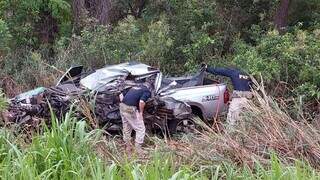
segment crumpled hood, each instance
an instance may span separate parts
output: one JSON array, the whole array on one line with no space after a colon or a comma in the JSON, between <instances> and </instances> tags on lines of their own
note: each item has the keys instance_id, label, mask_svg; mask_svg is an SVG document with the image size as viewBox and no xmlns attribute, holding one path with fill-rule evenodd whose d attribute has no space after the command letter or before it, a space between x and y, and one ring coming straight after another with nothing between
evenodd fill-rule
<instances>
[{"instance_id":1,"label":"crumpled hood","mask_svg":"<svg viewBox=\"0 0 320 180\"><path fill-rule=\"evenodd\" d=\"M103 68L97 70L93 73L82 79L81 78L80 84L87 88L91 90L100 91L102 91L105 86L110 83L122 77L125 77L129 75L129 74L133 76L140 76L155 73L160 71L148 65L136 62L127 62L129 63L124 63L116 65L107 66Z\"/></svg>"}]
</instances>

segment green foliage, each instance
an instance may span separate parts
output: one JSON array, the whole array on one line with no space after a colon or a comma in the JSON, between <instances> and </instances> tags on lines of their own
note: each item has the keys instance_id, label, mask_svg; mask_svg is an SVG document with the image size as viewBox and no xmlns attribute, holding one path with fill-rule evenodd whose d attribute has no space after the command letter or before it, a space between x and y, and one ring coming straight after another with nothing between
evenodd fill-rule
<instances>
[{"instance_id":1,"label":"green foliage","mask_svg":"<svg viewBox=\"0 0 320 180\"><path fill-rule=\"evenodd\" d=\"M31 88L38 85L48 86L58 74L54 67L62 71L75 64L81 64L88 68L98 68L108 64L113 64L131 60L137 60L160 68L164 73L172 75L179 75L197 70L200 63L204 62L213 66L227 66L235 64L251 73L258 79L261 73L269 89L273 89L279 82L286 83L287 91L281 94L286 96L301 95L305 101L319 99L319 57L320 21L318 0L291 0L288 15L288 32L282 35L272 30L275 13L280 4L280 0L244 0L240 1L228 0L171 0L147 1L141 6L141 1L118 0L112 1L112 24L105 26L97 25L94 17L99 16L93 13L96 9L89 1L85 0L85 16L81 17L85 23L78 27L73 27L76 20L73 13L70 0L21 0L17 1L3 0L0 3L0 55L1 77L11 77L24 87ZM50 79L41 80L42 76Z\"/></svg>"},{"instance_id":2,"label":"green foliage","mask_svg":"<svg viewBox=\"0 0 320 180\"><path fill-rule=\"evenodd\" d=\"M57 62L58 67L67 67L71 64L81 64L93 68L100 67L106 64L110 64L119 63L124 61L128 61L134 59L141 51L141 37L140 28L136 20L132 17L129 17L118 23L120 24L112 31L106 26L99 26L89 29L85 29L81 32L81 36L75 36L71 39L63 39L58 44L57 49L59 53L60 58ZM71 44L70 49L66 51L65 46L64 48L65 42L64 41Z\"/></svg>"},{"instance_id":3,"label":"green foliage","mask_svg":"<svg viewBox=\"0 0 320 180\"><path fill-rule=\"evenodd\" d=\"M25 0L19 1L2 0L0 6L0 14L4 21L6 21L11 34L15 37L15 41L14 46L18 46L21 43L25 44L29 42L27 41L32 41L32 37L33 36L29 37L32 33L32 22L36 21L37 19L37 14L39 10L38 4L36 0L28 1Z\"/></svg>"},{"instance_id":4,"label":"green foliage","mask_svg":"<svg viewBox=\"0 0 320 180\"><path fill-rule=\"evenodd\" d=\"M163 67L164 71L168 67L168 63L165 58L169 51L173 41L168 37L169 31L169 27L164 18L158 21L152 23L144 28L144 24L142 24L131 16L129 17L119 22L118 26L111 31L108 27L102 26L98 26L93 29L86 29L82 31L81 35L71 39L71 51L66 53L62 43L57 48L61 52L60 56L63 58L57 64L61 66L61 64L82 64L88 67L100 67L106 64L113 64L133 60L138 60L143 61L152 65Z\"/></svg>"},{"instance_id":5,"label":"green foliage","mask_svg":"<svg viewBox=\"0 0 320 180\"><path fill-rule=\"evenodd\" d=\"M76 119L67 114L62 124L58 123L57 119L53 117L52 122L52 130L45 130L43 135L34 138L31 145L25 150L20 148L6 135L2 134L0 138L3 142L0 149L2 154L6 154L2 159L0 165L1 178L8 179L41 179L46 178L55 179L60 178L67 179L82 178L98 170L99 166L98 166L101 161L91 150L92 143L96 142L99 133L95 132L86 132L86 125L84 121L76 122Z\"/></svg>"},{"instance_id":6,"label":"green foliage","mask_svg":"<svg viewBox=\"0 0 320 180\"><path fill-rule=\"evenodd\" d=\"M64 36L70 34L71 30L71 7L68 1L64 0L48 0L44 1L38 0L21 0L17 1L5 0L0 1L0 15L3 20L7 23L8 30L11 35L15 37L11 44L12 48L15 48L27 46L36 47L40 47L39 43L41 43L41 36L51 34L51 32L54 36L57 32L52 27L56 26L56 25L60 27L60 34Z\"/></svg>"},{"instance_id":7,"label":"green foliage","mask_svg":"<svg viewBox=\"0 0 320 180\"><path fill-rule=\"evenodd\" d=\"M70 36L70 35L72 31L72 17L70 1L68 0L49 0L48 3L48 10L51 11L53 17L58 20L59 32L59 33L61 37Z\"/></svg>"},{"instance_id":8,"label":"green foliage","mask_svg":"<svg viewBox=\"0 0 320 180\"><path fill-rule=\"evenodd\" d=\"M164 73L174 75L197 70L199 63L205 62L213 66L234 64L247 71L259 79L261 74L269 91L275 91L279 83L284 93L278 93L283 97L300 97L298 104L310 104L315 115L320 97L320 0L292 0L289 8L288 25L288 32L282 35L272 30L275 11L279 5L280 0L244 0L240 1L228 0L169 0L147 1L139 17L132 12L136 1L120 0L112 1L121 14L114 14L120 17L116 22L107 26L96 25L94 19L85 19L87 23L78 30L79 34L72 34L74 19L70 0L0 0L0 77L12 77L17 83L13 85L31 88L38 86L50 86L63 70L74 64L81 64L88 68L98 68L107 64L113 64L131 60L138 60L161 68ZM178 179L258 179L319 179L319 174L308 165L299 161L293 166L283 165L276 156L272 155L270 166L264 167L257 162L254 167L246 167L240 168L230 163L215 165L209 160L217 157L207 157L205 165L195 167L195 163L182 163L178 156L157 150L149 161L142 163L134 159L130 161L117 161L120 157L104 159L97 155L95 147L100 136L98 131L87 132L86 124L82 121L77 122L69 113L61 124L53 116L51 129L45 129L43 134L37 135L27 147L20 144L19 139L0 128L0 179ZM8 102L0 92L0 110L6 108ZM195 157L192 162L197 161L204 157ZM1 86L6 86L5 81L1 82ZM118 143L111 140L107 143ZM118 149L112 149L108 151L118 151Z\"/></svg>"},{"instance_id":9,"label":"green foliage","mask_svg":"<svg viewBox=\"0 0 320 180\"><path fill-rule=\"evenodd\" d=\"M8 107L8 102L4 94L0 88L0 112L5 109L6 109L7 105Z\"/></svg>"},{"instance_id":10,"label":"green foliage","mask_svg":"<svg viewBox=\"0 0 320 180\"><path fill-rule=\"evenodd\" d=\"M181 1L168 1L168 21L171 28L170 36L173 38L173 48L167 58L175 63L182 64L185 66L172 70L176 73L182 73L186 71L193 71L197 68L198 64L204 61L208 62L209 60L213 59L212 56L219 56L219 54L222 50L222 42L221 42L223 34L217 30L221 28L222 20L218 18L217 10L219 5L214 1L198 1L194 0L188 1Z\"/></svg>"},{"instance_id":11,"label":"green foliage","mask_svg":"<svg viewBox=\"0 0 320 180\"><path fill-rule=\"evenodd\" d=\"M273 85L279 82L284 82L293 90L297 90L300 94L309 95L309 98L319 98L320 77L320 40L316 32L318 31L311 32L301 30L297 30L280 35L275 31L271 31L261 37L257 41L255 46L250 45L241 41L241 40L234 45L235 49L235 55L232 62L239 67L241 67L248 71L252 74L258 76L261 74L263 78L268 84Z\"/></svg>"},{"instance_id":12,"label":"green foliage","mask_svg":"<svg viewBox=\"0 0 320 180\"><path fill-rule=\"evenodd\" d=\"M0 20L0 41L1 39L0 44L0 55L1 57L1 52L5 52L9 50L10 47L9 44L12 38L12 36L9 31L9 29L5 21L1 19Z\"/></svg>"},{"instance_id":13,"label":"green foliage","mask_svg":"<svg viewBox=\"0 0 320 180\"><path fill-rule=\"evenodd\" d=\"M183 52L183 53L187 59L187 61L184 65L186 69L190 71L194 71L198 70L200 62L207 62L210 60L214 59L216 55L214 54L220 50L221 50L221 46L219 46L221 43L219 37L212 37L210 36L202 30L201 31L197 31L193 29L194 30L190 33L191 37L192 43L186 45L182 48Z\"/></svg>"},{"instance_id":14,"label":"green foliage","mask_svg":"<svg viewBox=\"0 0 320 180\"><path fill-rule=\"evenodd\" d=\"M143 161L134 158L128 159L124 158L123 154L109 156L105 156L106 151L98 151L102 148L109 152L108 147L101 138L101 131L97 130L88 132L85 121L78 121L72 115L72 113L67 113L61 124L53 115L50 129L45 127L42 134L35 136L30 144L26 146L21 140L6 129L0 129L0 179L111 179L149 179L153 180L162 179L222 179L293 179L298 177L302 179L318 179L320 175L317 171L304 162L297 161L291 166L283 164L274 153L270 161L270 166L263 166L257 161L253 167L239 167L231 163L226 162L218 165L214 164L210 161L200 167L195 167L191 162L178 161L179 157L170 152L157 149L152 153L150 159ZM158 148L164 144L163 140L159 140L162 142L156 142ZM107 143L118 143L118 141L111 140ZM199 158L204 158L198 154ZM208 143L203 140L202 143ZM118 152L123 149L117 149Z\"/></svg>"},{"instance_id":15,"label":"green foliage","mask_svg":"<svg viewBox=\"0 0 320 180\"><path fill-rule=\"evenodd\" d=\"M315 24L319 23L320 13L320 4L318 0L293 0L291 6L289 13L289 23L292 25L297 25L295 24L300 23L302 24L304 28L308 29L314 27Z\"/></svg>"},{"instance_id":16,"label":"green foliage","mask_svg":"<svg viewBox=\"0 0 320 180\"><path fill-rule=\"evenodd\" d=\"M170 51L172 44L172 40L169 35L170 30L166 20L164 17L158 21L154 22L153 22L148 26L148 30L147 32L143 34L142 41L142 48L143 50L141 56L142 60L152 65L163 68L165 70L170 69L170 64L165 57L167 56Z\"/></svg>"},{"instance_id":17,"label":"green foliage","mask_svg":"<svg viewBox=\"0 0 320 180\"><path fill-rule=\"evenodd\" d=\"M40 85L45 86L51 86L58 77L63 74L55 68L49 65L49 62L42 57L41 52L35 51L36 52L28 51L22 51L18 54L11 53L4 57L2 62L1 60L0 65L2 69L0 73L0 77L14 77L19 86L21 86L17 88L23 88L32 89ZM0 85L4 86L7 85L1 82Z\"/></svg>"}]
</instances>

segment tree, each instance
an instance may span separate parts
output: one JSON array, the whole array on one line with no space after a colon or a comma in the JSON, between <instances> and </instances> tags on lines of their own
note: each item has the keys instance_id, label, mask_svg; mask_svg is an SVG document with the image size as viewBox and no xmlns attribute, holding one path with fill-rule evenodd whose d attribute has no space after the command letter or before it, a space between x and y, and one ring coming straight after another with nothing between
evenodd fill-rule
<instances>
[{"instance_id":1,"label":"tree","mask_svg":"<svg viewBox=\"0 0 320 180\"><path fill-rule=\"evenodd\" d=\"M98 23L102 25L106 25L111 23L111 18L112 14L111 9L112 9L112 5L110 0L96 0L96 12L95 16L98 21Z\"/></svg>"},{"instance_id":2,"label":"tree","mask_svg":"<svg viewBox=\"0 0 320 180\"><path fill-rule=\"evenodd\" d=\"M109 25L117 21L123 17L121 15L119 19L119 14L120 10L117 5L117 1L105 0L84 0L85 7L88 14L88 17L91 18L95 19L97 24L102 25ZM72 0L75 1L80 1L78 0ZM78 9L76 10L81 10L79 9Z\"/></svg>"},{"instance_id":3,"label":"tree","mask_svg":"<svg viewBox=\"0 0 320 180\"><path fill-rule=\"evenodd\" d=\"M276 28L279 32L284 32L288 25L288 14L289 10L290 0L281 0L281 1L277 10L276 13L274 20L274 24Z\"/></svg>"},{"instance_id":4,"label":"tree","mask_svg":"<svg viewBox=\"0 0 320 180\"><path fill-rule=\"evenodd\" d=\"M71 21L70 15L71 9L69 4L67 0L22 0L16 1L6 0L2 0L0 4L0 16L7 24L10 34L14 37L13 42L9 43L16 48L25 46L27 47L38 48L42 44L53 44L59 36L67 36L70 28L69 26Z\"/></svg>"},{"instance_id":5,"label":"tree","mask_svg":"<svg viewBox=\"0 0 320 180\"><path fill-rule=\"evenodd\" d=\"M85 0L73 0L72 2L72 6L73 22L73 26L76 32L80 31L83 27L85 24L85 20L86 22L88 12L87 11L85 7Z\"/></svg>"}]
</instances>

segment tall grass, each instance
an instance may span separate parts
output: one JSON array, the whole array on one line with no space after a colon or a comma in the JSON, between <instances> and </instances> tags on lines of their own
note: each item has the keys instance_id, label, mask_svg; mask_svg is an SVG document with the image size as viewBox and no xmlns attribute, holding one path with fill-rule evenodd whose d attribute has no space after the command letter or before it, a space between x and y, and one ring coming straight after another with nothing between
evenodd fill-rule
<instances>
[{"instance_id":1,"label":"tall grass","mask_svg":"<svg viewBox=\"0 0 320 180\"><path fill-rule=\"evenodd\" d=\"M320 169L320 130L304 119L296 120L292 119L285 110L286 108L278 105L271 97L267 96L262 88L261 92L255 92L255 100L247 104L246 108L238 121L236 126L233 127L231 131L226 128L221 132L218 133L208 126L198 121L205 130L198 133L198 136L185 136L182 140L188 150L180 153L184 156L189 156L188 159L198 166L211 162L221 163L226 162L237 164L239 166L247 166L254 170L257 163L265 167L272 165L272 153L277 154L278 159L285 165L292 166L298 160L302 161L316 169Z\"/></svg>"},{"instance_id":2,"label":"tall grass","mask_svg":"<svg viewBox=\"0 0 320 180\"><path fill-rule=\"evenodd\" d=\"M96 148L99 143L107 147L106 142L101 143L101 131L97 130L87 132L86 121L78 121L69 113L67 113L61 124L53 115L51 128L45 128L45 132L34 137L31 144L27 145L20 143L18 139L5 129L1 129L0 140L0 175L1 179L124 179L139 179L143 177L150 179L170 179L171 177L192 176L192 172L186 169L180 169L174 162L173 157L169 154L152 156L151 158L143 163L135 159L129 160L123 156L119 156L114 158L103 158L103 154L99 154Z\"/></svg>"},{"instance_id":3,"label":"tall grass","mask_svg":"<svg viewBox=\"0 0 320 180\"><path fill-rule=\"evenodd\" d=\"M75 122L75 118L72 118L68 113L62 124L58 124L56 118L52 119L52 129L48 129L41 135L34 137L32 143L26 149L22 149L19 145L14 143L15 139L9 135L0 137L7 143L2 143L2 146L6 147L7 151L2 152L7 155L5 157L1 163L0 174L4 179L8 179L12 178L17 179L50 178L57 178L59 177L64 179L79 178L91 171L83 164L90 163L94 163L100 161L91 150L89 144L97 138L97 133L93 132L88 133L84 130L86 126L84 121Z\"/></svg>"},{"instance_id":4,"label":"tall grass","mask_svg":"<svg viewBox=\"0 0 320 180\"><path fill-rule=\"evenodd\" d=\"M155 137L149 137L146 149L149 153L147 158L141 159L134 157L128 158L125 153L120 138L104 135L102 130L90 130L85 121L80 121L73 117L71 112L67 113L63 119L59 120L52 115L50 128L44 127L40 134L34 136L31 143L27 144L7 129L0 129L0 179L111 179L130 179L134 180L143 179L228 179L320 179L320 175L317 170L318 132L308 125L301 122L296 122L289 118L272 100L265 97L258 97L260 101L248 106L248 111L233 132L217 133L207 126L203 127L207 129L197 134L187 134L171 139L162 139Z\"/></svg>"},{"instance_id":5,"label":"tall grass","mask_svg":"<svg viewBox=\"0 0 320 180\"><path fill-rule=\"evenodd\" d=\"M254 169L245 166L241 168L230 162L216 163L210 159L207 161L201 161L201 165L197 166L197 164L173 149L166 147L167 143L172 145L172 142L163 142L166 140L155 138L149 139L153 144L150 148L150 156L146 159L127 158L122 151L123 150L115 138L107 140L102 138L101 131L97 130L88 132L85 121L78 121L73 117L71 113L67 113L61 124L54 116L52 119L52 126L50 129L46 128L43 134L35 136L31 144L21 144L19 140L5 129L1 129L0 134L0 179L116 179L149 179L153 180L162 179L221 179L294 179L298 178L315 179L320 178L319 174L311 167L299 161L293 166L284 166L275 154L273 155L268 168L257 163ZM99 151L99 146L103 146L106 151ZM182 137L179 143L183 145L184 141ZM197 154L200 160L201 155ZM187 146L192 146L195 144L190 144Z\"/></svg>"},{"instance_id":6,"label":"tall grass","mask_svg":"<svg viewBox=\"0 0 320 180\"><path fill-rule=\"evenodd\" d=\"M7 99L6 98L4 94L0 88L0 111L4 110L8 105Z\"/></svg>"}]
</instances>

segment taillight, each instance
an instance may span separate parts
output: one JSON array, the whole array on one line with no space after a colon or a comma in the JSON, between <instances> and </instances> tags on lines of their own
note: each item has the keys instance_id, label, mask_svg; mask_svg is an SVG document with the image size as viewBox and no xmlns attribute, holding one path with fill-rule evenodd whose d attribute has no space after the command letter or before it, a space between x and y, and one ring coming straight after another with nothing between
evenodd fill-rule
<instances>
[{"instance_id":1,"label":"taillight","mask_svg":"<svg viewBox=\"0 0 320 180\"><path fill-rule=\"evenodd\" d=\"M224 93L224 103L227 104L229 102L230 98L230 94L227 88Z\"/></svg>"}]
</instances>

